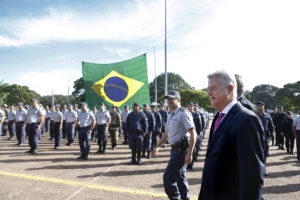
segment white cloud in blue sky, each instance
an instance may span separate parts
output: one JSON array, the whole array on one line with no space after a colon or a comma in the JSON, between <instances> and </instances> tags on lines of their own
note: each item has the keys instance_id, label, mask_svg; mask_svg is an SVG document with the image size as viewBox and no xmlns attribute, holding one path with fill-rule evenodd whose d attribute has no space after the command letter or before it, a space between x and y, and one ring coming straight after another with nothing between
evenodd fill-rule
<instances>
[{"instance_id":1,"label":"white cloud in blue sky","mask_svg":"<svg viewBox=\"0 0 300 200\"><path fill-rule=\"evenodd\" d=\"M69 71L71 67L71 83L81 76L81 61L101 63L116 62L134 57L143 53L147 52L149 82L154 79L153 46L156 45L157 70L159 75L164 69L164 54L163 50L164 30L164 0L140 1L17 1L0 0L0 78L7 82L27 85L42 95L51 94L53 89L57 94L67 94ZM168 67L170 71L180 74L191 85L199 89L206 87L207 83L207 74L219 69L225 69L241 74L244 78L247 90L262 83L271 84L280 87L287 83L299 80L300 30L299 24L300 14L300 2L296 0L251 0L192 0L188 1L176 0L168 0Z\"/></svg>"}]
</instances>

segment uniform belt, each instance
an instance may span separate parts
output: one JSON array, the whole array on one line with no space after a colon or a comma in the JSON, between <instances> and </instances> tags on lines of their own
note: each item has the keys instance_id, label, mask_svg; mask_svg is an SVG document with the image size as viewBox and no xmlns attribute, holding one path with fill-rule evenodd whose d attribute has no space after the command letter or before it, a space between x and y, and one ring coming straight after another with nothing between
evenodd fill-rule
<instances>
[{"instance_id":1,"label":"uniform belt","mask_svg":"<svg viewBox=\"0 0 300 200\"><path fill-rule=\"evenodd\" d=\"M40 122L33 122L31 123L27 123L31 125L34 124L38 124Z\"/></svg>"},{"instance_id":2,"label":"uniform belt","mask_svg":"<svg viewBox=\"0 0 300 200\"><path fill-rule=\"evenodd\" d=\"M90 128L91 125L83 127L79 127L84 129L85 128Z\"/></svg>"},{"instance_id":3,"label":"uniform belt","mask_svg":"<svg viewBox=\"0 0 300 200\"><path fill-rule=\"evenodd\" d=\"M107 124L105 123L103 124L97 124L98 126L102 126Z\"/></svg>"},{"instance_id":4,"label":"uniform belt","mask_svg":"<svg viewBox=\"0 0 300 200\"><path fill-rule=\"evenodd\" d=\"M65 122L68 124L74 123L76 122Z\"/></svg>"}]
</instances>

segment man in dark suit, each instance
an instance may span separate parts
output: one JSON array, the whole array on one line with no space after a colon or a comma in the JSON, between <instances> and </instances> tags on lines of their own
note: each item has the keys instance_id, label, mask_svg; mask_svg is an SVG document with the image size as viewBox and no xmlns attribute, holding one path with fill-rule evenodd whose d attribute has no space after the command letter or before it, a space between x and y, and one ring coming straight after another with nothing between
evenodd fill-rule
<instances>
[{"instance_id":1,"label":"man in dark suit","mask_svg":"<svg viewBox=\"0 0 300 200\"><path fill-rule=\"evenodd\" d=\"M235 77L237 85L237 101L239 101L243 106L252 111L256 113L257 111L255 106L243 95L244 91L244 84L241 76L237 74L235 74Z\"/></svg>"},{"instance_id":2,"label":"man in dark suit","mask_svg":"<svg viewBox=\"0 0 300 200\"><path fill-rule=\"evenodd\" d=\"M226 72L220 71L209 75L208 89L208 93L212 106L219 111L215 117L212 124L210 133L202 179L202 183L199 198L201 200L222 200L226 199L231 200L259 200L263 199L262 195L263 191L263 183L265 171L264 156L262 146L261 135L263 135L263 130L257 116L251 111L242 106L236 99L236 82L234 77Z\"/></svg>"}]
</instances>

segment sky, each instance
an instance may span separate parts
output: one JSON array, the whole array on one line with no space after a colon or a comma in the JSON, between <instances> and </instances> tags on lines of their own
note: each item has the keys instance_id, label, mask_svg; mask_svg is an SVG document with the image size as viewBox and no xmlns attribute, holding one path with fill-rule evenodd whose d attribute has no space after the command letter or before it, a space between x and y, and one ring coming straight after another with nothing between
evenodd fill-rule
<instances>
[{"instance_id":1,"label":"sky","mask_svg":"<svg viewBox=\"0 0 300 200\"><path fill-rule=\"evenodd\" d=\"M73 90L73 82L82 76L81 65L82 61L102 64L123 61L145 53L147 54L148 77L149 84L155 78L154 61L154 46L156 51L156 70L158 75L164 72L164 0L103 0L99 1L91 0L0 0L0 80L10 84L27 85L31 89L42 95L60 94L67 95L70 87L70 94ZM168 71L179 74L193 87L197 89L207 88L207 75L218 70L225 70L242 75L247 90L251 90L256 86L262 84L269 84L279 87L300 80L300 0L191 0L187 1L177 0L167 0L167 63Z\"/></svg>"}]
</instances>

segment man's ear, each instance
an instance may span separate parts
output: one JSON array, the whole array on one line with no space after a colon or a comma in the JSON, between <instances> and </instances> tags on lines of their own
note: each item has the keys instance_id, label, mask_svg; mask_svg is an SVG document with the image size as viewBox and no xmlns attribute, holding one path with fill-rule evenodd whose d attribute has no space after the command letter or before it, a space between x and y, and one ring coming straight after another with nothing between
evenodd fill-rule
<instances>
[{"instance_id":1,"label":"man's ear","mask_svg":"<svg viewBox=\"0 0 300 200\"><path fill-rule=\"evenodd\" d=\"M236 89L231 85L229 85L228 88L228 92L229 94L233 94L234 93L234 89Z\"/></svg>"}]
</instances>

